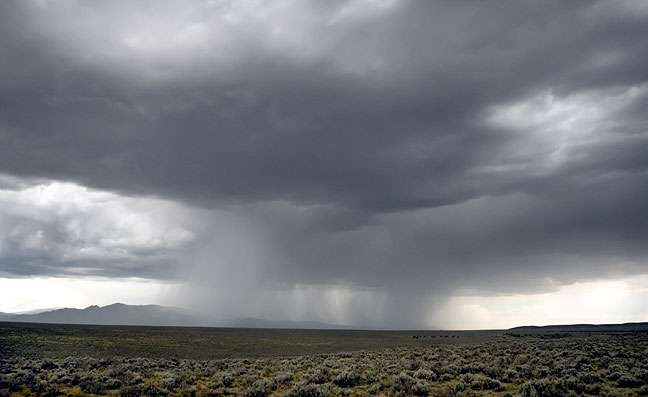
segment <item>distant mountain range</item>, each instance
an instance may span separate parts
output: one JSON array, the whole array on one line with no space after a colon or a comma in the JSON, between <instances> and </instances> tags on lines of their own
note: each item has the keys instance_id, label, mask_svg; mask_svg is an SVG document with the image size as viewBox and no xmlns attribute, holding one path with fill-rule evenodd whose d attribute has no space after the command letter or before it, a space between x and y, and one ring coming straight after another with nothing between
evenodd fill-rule
<instances>
[{"instance_id":1,"label":"distant mountain range","mask_svg":"<svg viewBox=\"0 0 648 397\"><path fill-rule=\"evenodd\" d=\"M559 325L535 326L522 326L511 328L510 331L535 331L533 330L542 331L623 331L644 330L648 330L648 322L630 322L632 323L614 324L581 324Z\"/></svg>"},{"instance_id":2,"label":"distant mountain range","mask_svg":"<svg viewBox=\"0 0 648 397\"><path fill-rule=\"evenodd\" d=\"M82 309L66 308L40 312L32 314L22 314L0 313L0 321L40 323L74 324L116 325L161 326L206 326L252 328L282 328L305 329L340 329L349 327L313 321L268 320L248 317L218 319L178 308L153 305L128 305L119 303L101 307L95 305Z\"/></svg>"},{"instance_id":3,"label":"distant mountain range","mask_svg":"<svg viewBox=\"0 0 648 397\"><path fill-rule=\"evenodd\" d=\"M0 321L38 323L101 325L171 326L194 326L217 327L255 328L312 329L348 329L352 327L313 321L269 320L249 317L227 318L219 318L211 317L184 309L154 305L128 305L120 303L117 303L101 307L95 305L82 309L67 308L41 311L37 310L23 313L0 313ZM536 326L522 326L511 328L510 331L619 331L648 330L648 322L636 322L620 324L580 324Z\"/></svg>"}]
</instances>

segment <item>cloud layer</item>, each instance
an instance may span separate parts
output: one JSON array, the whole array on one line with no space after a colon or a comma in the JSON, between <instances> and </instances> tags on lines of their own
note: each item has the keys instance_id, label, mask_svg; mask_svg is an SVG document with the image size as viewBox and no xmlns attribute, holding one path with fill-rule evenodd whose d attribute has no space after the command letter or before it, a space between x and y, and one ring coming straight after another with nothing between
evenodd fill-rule
<instances>
[{"instance_id":1,"label":"cloud layer","mask_svg":"<svg viewBox=\"0 0 648 397\"><path fill-rule=\"evenodd\" d=\"M175 274L172 267L176 262L176 250L194 239L194 235L173 219L182 216L183 210L176 205L161 200L124 198L107 192L94 191L69 183L52 182L23 187L18 190L0 189L0 259L3 265L0 269L4 275L70 275L83 276L167 278Z\"/></svg>"},{"instance_id":2,"label":"cloud layer","mask_svg":"<svg viewBox=\"0 0 648 397\"><path fill-rule=\"evenodd\" d=\"M206 301L226 291L242 303L234 309L281 315L281 304L301 300L304 314L323 298L327 303L321 316L366 324L416 324L439 300L458 291L485 294L543 292L574 281L646 273L648 225L648 116L648 6L635 1L478 3L374 1L292 2L77 2L43 0L3 2L0 11L0 171L23 183L64 188L56 205L45 207L28 199L30 186L3 189L1 271L14 275L60 274L89 267L100 274L188 280L206 289L192 288L186 301ZM81 214L82 203L65 213L64 198L86 188L111 199ZM79 257L83 246L101 255ZM78 223L84 242L69 232ZM132 212L132 223L112 224ZM358 320L372 303L376 313ZM38 214L14 215L28 207Z\"/></svg>"}]
</instances>

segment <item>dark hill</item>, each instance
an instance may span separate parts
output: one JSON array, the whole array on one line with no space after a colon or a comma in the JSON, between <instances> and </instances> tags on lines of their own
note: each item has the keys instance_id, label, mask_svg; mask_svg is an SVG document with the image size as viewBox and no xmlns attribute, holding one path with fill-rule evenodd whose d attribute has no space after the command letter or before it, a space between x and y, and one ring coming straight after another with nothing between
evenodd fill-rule
<instances>
[{"instance_id":1,"label":"dark hill","mask_svg":"<svg viewBox=\"0 0 648 397\"><path fill-rule=\"evenodd\" d=\"M581 324L559 325L535 326L522 326L511 328L510 331L590 331L623 331L648 330L648 322L630 322L632 323L614 324Z\"/></svg>"}]
</instances>

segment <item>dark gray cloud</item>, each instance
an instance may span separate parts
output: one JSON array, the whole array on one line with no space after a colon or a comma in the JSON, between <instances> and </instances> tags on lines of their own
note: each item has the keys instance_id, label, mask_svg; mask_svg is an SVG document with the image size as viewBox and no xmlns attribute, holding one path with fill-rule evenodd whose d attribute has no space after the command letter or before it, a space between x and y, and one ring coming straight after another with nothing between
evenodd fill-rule
<instances>
[{"instance_id":1,"label":"dark gray cloud","mask_svg":"<svg viewBox=\"0 0 648 397\"><path fill-rule=\"evenodd\" d=\"M198 212L184 226L200 237L159 261L180 262L177 277L212 280L230 272L241 286L291 288L297 285L345 285L354 290L387 291L385 307L398 308L423 293L438 297L464 287L487 293L543 290L557 283L646 271L648 168L647 98L648 10L641 2L552 2L480 3L371 1L301 2L92 2L42 1L3 2L0 14L0 172L28 180L33 178L63 180L128 196L165 198ZM23 252L7 237L2 270L15 274L58 273L56 255L46 254L38 266L22 265ZM129 254L133 267L111 262L95 262L107 274L174 277ZM238 229L238 251L227 235ZM219 254L224 264L213 265Z\"/></svg>"}]
</instances>

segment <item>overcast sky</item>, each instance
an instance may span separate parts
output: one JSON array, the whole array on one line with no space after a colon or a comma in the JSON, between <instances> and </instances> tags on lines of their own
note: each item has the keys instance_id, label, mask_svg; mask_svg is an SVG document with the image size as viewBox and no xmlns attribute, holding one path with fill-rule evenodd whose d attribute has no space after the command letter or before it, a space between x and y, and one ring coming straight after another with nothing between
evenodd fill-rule
<instances>
[{"instance_id":1,"label":"overcast sky","mask_svg":"<svg viewBox=\"0 0 648 397\"><path fill-rule=\"evenodd\" d=\"M192 307L218 314L325 321L375 328L506 326L517 322L648 321L648 222L648 1L550 1L480 2L368 0L332 1L111 1L17 0L0 2L0 283L5 286L2 311L25 310L43 302L38 293L77 288L84 291L56 304L81 306L92 302L161 303ZM616 304L585 306L592 291Z\"/></svg>"}]
</instances>

